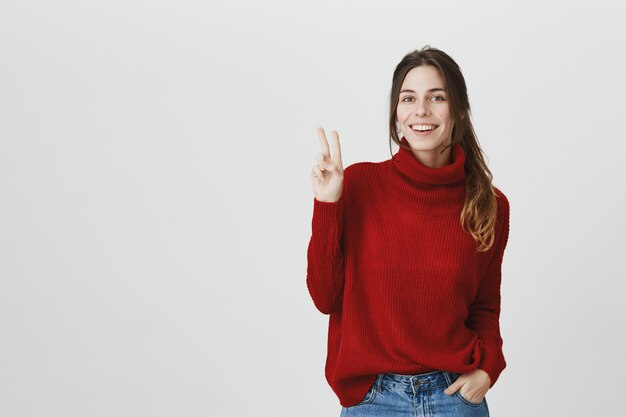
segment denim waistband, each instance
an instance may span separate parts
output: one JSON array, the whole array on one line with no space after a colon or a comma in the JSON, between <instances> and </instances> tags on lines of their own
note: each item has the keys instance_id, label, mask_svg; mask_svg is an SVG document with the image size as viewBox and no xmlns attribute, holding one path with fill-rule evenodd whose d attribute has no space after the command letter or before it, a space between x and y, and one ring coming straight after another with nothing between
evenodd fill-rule
<instances>
[{"instance_id":1,"label":"denim waistband","mask_svg":"<svg viewBox=\"0 0 626 417\"><path fill-rule=\"evenodd\" d=\"M379 374L375 382L379 391L383 387L389 390L400 391L413 391L425 389L432 389L440 387L444 387L455 380L460 374L443 371L434 371L426 373L410 375L406 375L391 373L383 373Z\"/></svg>"}]
</instances>

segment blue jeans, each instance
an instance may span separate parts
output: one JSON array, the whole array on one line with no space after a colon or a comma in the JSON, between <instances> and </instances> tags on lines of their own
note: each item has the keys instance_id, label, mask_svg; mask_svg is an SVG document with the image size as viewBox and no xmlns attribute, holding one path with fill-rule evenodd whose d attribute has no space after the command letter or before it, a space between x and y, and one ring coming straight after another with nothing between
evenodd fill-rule
<instances>
[{"instance_id":1,"label":"blue jeans","mask_svg":"<svg viewBox=\"0 0 626 417\"><path fill-rule=\"evenodd\" d=\"M478 417L489 417L489 411L485 395L480 403L473 403L462 397L459 390L450 396L442 392L455 381L462 374L443 371L435 371L427 373L414 375L404 375L389 373L378 374L376 380L361 402L351 407L342 407L340 417L358 416L387 417L455 417L459 416Z\"/></svg>"}]
</instances>

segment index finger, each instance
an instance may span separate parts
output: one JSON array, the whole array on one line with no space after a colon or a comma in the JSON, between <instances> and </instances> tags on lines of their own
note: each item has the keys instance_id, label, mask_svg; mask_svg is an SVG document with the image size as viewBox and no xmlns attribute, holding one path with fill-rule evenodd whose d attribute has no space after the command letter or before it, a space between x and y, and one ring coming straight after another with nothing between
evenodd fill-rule
<instances>
[{"instance_id":1,"label":"index finger","mask_svg":"<svg viewBox=\"0 0 626 417\"><path fill-rule=\"evenodd\" d=\"M334 130L332 132L333 141L332 144L332 157L340 167L343 167L341 154L341 150L338 132Z\"/></svg>"}]
</instances>

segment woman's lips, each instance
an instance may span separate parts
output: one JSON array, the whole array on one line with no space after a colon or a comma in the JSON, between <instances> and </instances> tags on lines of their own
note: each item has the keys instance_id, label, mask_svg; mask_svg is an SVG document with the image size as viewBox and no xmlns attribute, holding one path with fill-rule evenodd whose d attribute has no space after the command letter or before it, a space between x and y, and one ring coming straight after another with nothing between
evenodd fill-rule
<instances>
[{"instance_id":1,"label":"woman's lips","mask_svg":"<svg viewBox=\"0 0 626 417\"><path fill-rule=\"evenodd\" d=\"M420 136L427 136L437 129L440 126L438 126L433 129L425 131L417 131L411 128L411 130L415 135Z\"/></svg>"}]
</instances>

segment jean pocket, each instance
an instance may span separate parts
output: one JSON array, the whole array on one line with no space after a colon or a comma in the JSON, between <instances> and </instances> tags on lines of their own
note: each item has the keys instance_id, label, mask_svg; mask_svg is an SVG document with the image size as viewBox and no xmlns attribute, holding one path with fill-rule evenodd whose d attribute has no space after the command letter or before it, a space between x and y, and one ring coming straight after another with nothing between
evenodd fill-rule
<instances>
[{"instance_id":1,"label":"jean pocket","mask_svg":"<svg viewBox=\"0 0 626 417\"><path fill-rule=\"evenodd\" d=\"M377 379L372 385L361 402L360 401L357 405L367 404L373 402L378 392L378 390Z\"/></svg>"},{"instance_id":2,"label":"jean pocket","mask_svg":"<svg viewBox=\"0 0 626 417\"><path fill-rule=\"evenodd\" d=\"M485 397L478 403L474 403L463 397L459 389L453 394L459 401L461 401L463 404L474 407L478 407L482 405L485 401ZM461 374L460 373L446 372L443 374L446 376L447 382L448 387L454 383L458 378Z\"/></svg>"}]
</instances>

